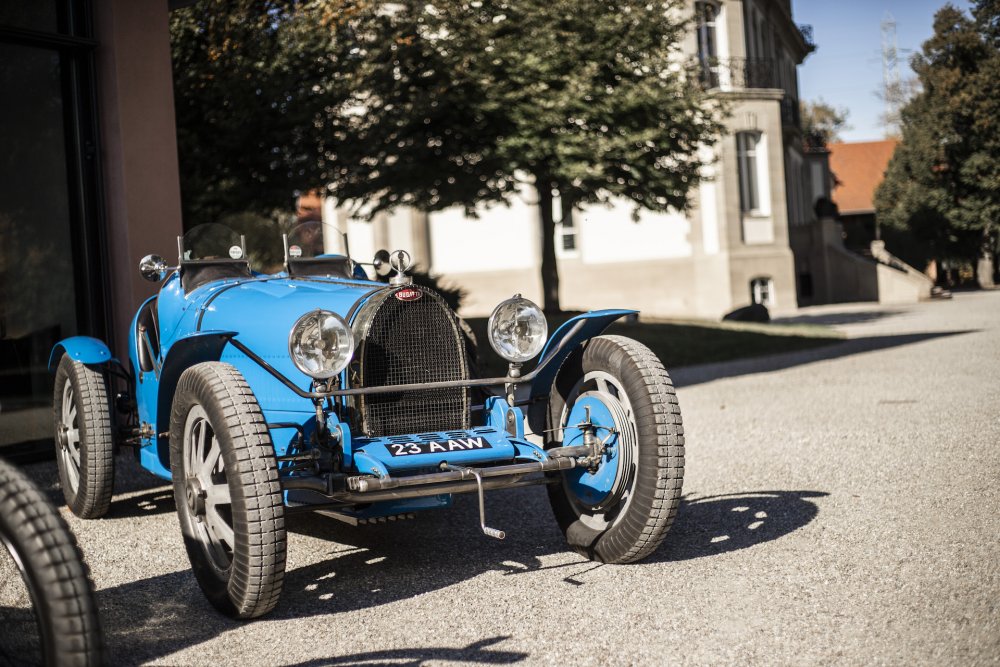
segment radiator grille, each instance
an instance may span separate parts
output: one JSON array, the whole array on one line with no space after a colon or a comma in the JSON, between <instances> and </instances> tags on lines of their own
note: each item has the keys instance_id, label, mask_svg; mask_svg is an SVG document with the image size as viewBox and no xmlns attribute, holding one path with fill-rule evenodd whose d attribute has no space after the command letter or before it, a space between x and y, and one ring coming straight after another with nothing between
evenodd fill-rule
<instances>
[{"instance_id":1,"label":"radiator grille","mask_svg":"<svg viewBox=\"0 0 1000 667\"><path fill-rule=\"evenodd\" d=\"M412 286L390 290L373 298L359 314L356 329L361 335L358 374L360 386L367 387L468 379L468 366L465 345L454 314L437 294L424 288ZM469 388L454 388L410 391L386 394L362 395L358 403L357 426L365 436L384 436L465 429L469 428ZM411 299L404 300L395 296L400 292ZM420 292L420 297L412 301L413 292Z\"/></svg>"}]
</instances>

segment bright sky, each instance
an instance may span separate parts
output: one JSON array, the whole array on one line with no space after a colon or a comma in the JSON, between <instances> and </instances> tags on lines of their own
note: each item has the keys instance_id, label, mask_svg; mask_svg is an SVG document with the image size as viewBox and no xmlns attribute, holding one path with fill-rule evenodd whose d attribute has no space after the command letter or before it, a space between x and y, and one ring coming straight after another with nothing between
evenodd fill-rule
<instances>
[{"instance_id":1,"label":"bright sky","mask_svg":"<svg viewBox=\"0 0 1000 667\"><path fill-rule=\"evenodd\" d=\"M793 0L793 15L796 23L813 25L813 37L818 47L799 68L799 85L801 99L813 102L820 98L837 108L846 107L849 111L847 122L852 128L841 133L844 141L861 141L882 139L884 131L878 120L884 109L882 101L875 95L882 87L881 30L880 24L888 11L895 18L901 78L905 80L914 76L908 64L910 58L933 33L933 16L938 9L946 4L944 0ZM967 11L971 5L965 0L955 0L953 4Z\"/></svg>"}]
</instances>

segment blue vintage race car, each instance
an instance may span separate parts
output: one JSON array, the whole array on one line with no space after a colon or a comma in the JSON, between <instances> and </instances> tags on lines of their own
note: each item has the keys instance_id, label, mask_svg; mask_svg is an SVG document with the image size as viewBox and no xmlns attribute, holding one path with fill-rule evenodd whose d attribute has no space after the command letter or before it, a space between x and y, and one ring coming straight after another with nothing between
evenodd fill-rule
<instances>
[{"instance_id":1,"label":"blue vintage race car","mask_svg":"<svg viewBox=\"0 0 1000 667\"><path fill-rule=\"evenodd\" d=\"M389 283L369 280L363 268L345 255L322 255L284 236L283 262L269 271L254 270L243 238L218 225L197 227L179 240L179 263L173 267L150 255L139 266L144 278L163 282L159 294L142 304L129 330L129 360L121 363L100 340L72 337L56 344L50 364L55 373L54 409L59 475L68 506L81 518L98 518L108 510L113 487L115 449L133 446L143 467L173 484L182 532L195 576L209 600L224 613L243 619L261 616L278 604L286 560L285 513L297 508L318 510L355 525L450 505L452 493L478 492L482 532L502 540L504 532L485 526L483 490L547 483L552 509L571 547L590 558L609 563L635 562L651 553L663 540L679 506L684 464L682 419L669 376L656 356L642 344L624 337L599 335L610 323L635 311L600 310L573 317L548 338L546 318L536 305L518 295L499 304L488 321L491 347L510 364L506 377L478 378L468 329L435 291L411 283L407 253L380 251L370 266ZM528 373L521 365L541 354L539 363Z\"/></svg>"}]
</instances>

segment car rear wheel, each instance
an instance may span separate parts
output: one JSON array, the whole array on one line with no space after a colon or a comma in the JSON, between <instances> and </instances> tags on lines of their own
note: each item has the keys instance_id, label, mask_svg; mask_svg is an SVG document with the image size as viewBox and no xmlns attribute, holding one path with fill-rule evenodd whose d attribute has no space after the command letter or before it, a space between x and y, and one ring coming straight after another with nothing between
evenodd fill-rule
<instances>
[{"instance_id":1,"label":"car rear wheel","mask_svg":"<svg viewBox=\"0 0 1000 667\"><path fill-rule=\"evenodd\" d=\"M258 403L241 373L229 364L210 362L190 367L180 378L173 402L170 427L171 465L175 496L182 532L195 577L211 604L227 615L242 619L257 618L275 607L281 592L285 569L286 541L283 500L272 443Z\"/></svg>"},{"instance_id":2,"label":"car rear wheel","mask_svg":"<svg viewBox=\"0 0 1000 667\"><path fill-rule=\"evenodd\" d=\"M85 519L99 518L106 514L110 506L114 482L114 448L109 405L105 381L101 373L73 359L68 355L63 355L56 372L53 402L57 462L60 482L67 505L76 516Z\"/></svg>"},{"instance_id":3,"label":"car rear wheel","mask_svg":"<svg viewBox=\"0 0 1000 667\"><path fill-rule=\"evenodd\" d=\"M684 439L680 411L672 383L660 360L645 345L621 336L599 336L571 355L565 362L550 393L547 447L580 445L593 438L601 443L600 457L589 465L561 472L558 483L549 486L550 503L570 546L588 558L609 563L630 563L648 556L661 544L673 522L680 500L684 466Z\"/></svg>"}]
</instances>

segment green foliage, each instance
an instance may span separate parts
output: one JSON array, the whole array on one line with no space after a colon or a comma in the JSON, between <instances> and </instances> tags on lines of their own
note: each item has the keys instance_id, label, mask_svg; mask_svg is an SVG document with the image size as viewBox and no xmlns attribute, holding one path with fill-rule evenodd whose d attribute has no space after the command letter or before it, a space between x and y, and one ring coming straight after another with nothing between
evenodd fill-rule
<instances>
[{"instance_id":1,"label":"green foliage","mask_svg":"<svg viewBox=\"0 0 1000 667\"><path fill-rule=\"evenodd\" d=\"M359 9L354 30L361 45L350 65L357 110L338 148L339 170L329 189L339 199L354 200L370 213L406 203L430 210L458 203L471 209L477 202L507 198L522 180L539 188L543 276L546 311L559 310L554 241L553 198L560 195L564 209L624 196L638 207L656 210L685 209L700 170L699 146L712 144L720 132L719 109L701 90L696 71L678 50L689 26L683 17L684 2L671 0L644 4L598 0L523 0L517 3L484 0L471 2L375 3Z\"/></svg>"},{"instance_id":2,"label":"green foliage","mask_svg":"<svg viewBox=\"0 0 1000 667\"><path fill-rule=\"evenodd\" d=\"M996 222L1000 217L1000 2L992 0L978 0L970 17L949 4L935 14L934 35L924 44L922 51L912 62L923 89L903 110L903 137L890 163L885 180L876 192L875 205L880 222L908 230L931 245L938 258L959 258L974 262L983 252L996 251Z\"/></svg>"},{"instance_id":3,"label":"green foliage","mask_svg":"<svg viewBox=\"0 0 1000 667\"><path fill-rule=\"evenodd\" d=\"M172 18L182 181L186 217L211 218L240 207L264 213L291 200L292 190L321 186L368 217L403 204L430 211L460 204L470 211L481 202L507 200L523 182L539 187L547 310L558 310L558 278L555 265L553 197L562 196L563 209L624 196L639 209L685 209L700 169L699 147L713 144L721 130L719 107L700 88L698 72L679 50L689 28L684 0L637 3L627 0L485 0L405 2L358 0L238 0L202 0Z\"/></svg>"},{"instance_id":4,"label":"green foliage","mask_svg":"<svg viewBox=\"0 0 1000 667\"><path fill-rule=\"evenodd\" d=\"M224 214L248 210L267 215L275 209L291 209L295 191L328 180L329 113L344 106L346 95L333 76L339 66L335 25L323 3L288 0L202 0L189 7L171 12L171 36L183 208L186 226L216 221Z\"/></svg>"},{"instance_id":5,"label":"green foliage","mask_svg":"<svg viewBox=\"0 0 1000 667\"><path fill-rule=\"evenodd\" d=\"M821 99L814 102L800 101L801 119L804 141L808 148L822 149L831 143L839 141L841 131L851 129L846 121L850 111L846 108L835 108Z\"/></svg>"}]
</instances>

